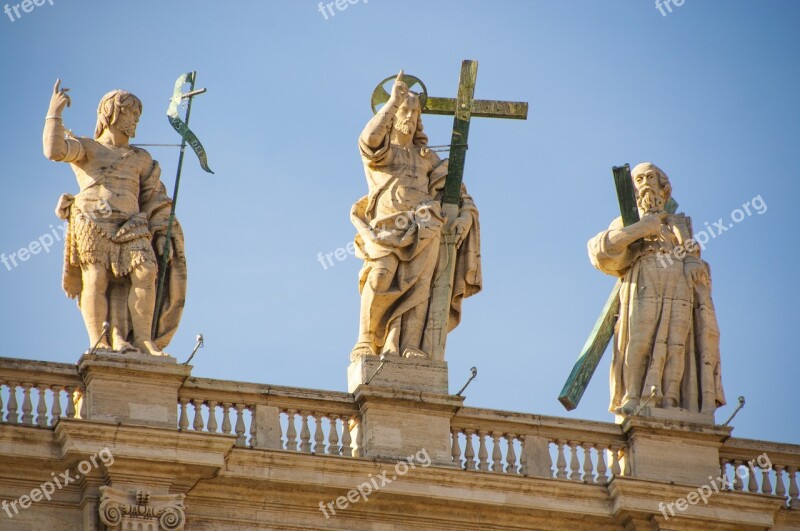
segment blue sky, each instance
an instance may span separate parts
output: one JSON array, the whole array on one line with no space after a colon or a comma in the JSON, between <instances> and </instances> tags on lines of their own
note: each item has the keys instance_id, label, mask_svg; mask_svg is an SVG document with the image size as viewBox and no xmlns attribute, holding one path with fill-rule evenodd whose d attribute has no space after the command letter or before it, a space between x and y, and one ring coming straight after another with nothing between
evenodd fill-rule
<instances>
[{"instance_id":1,"label":"blue sky","mask_svg":"<svg viewBox=\"0 0 800 531\"><path fill-rule=\"evenodd\" d=\"M585 243L618 214L610 167L650 159L669 173L677 200L699 229L722 218L727 225L736 209L760 196L767 210L747 216L708 243L704 255L713 270L713 293L722 332L723 381L730 405L716 413L722 423L743 394L748 404L735 420L735 436L800 443L797 379L800 369L797 262L797 223L800 62L800 5L792 1L687 1L663 17L651 1L359 1L324 17L315 2L303 0L232 2L115 2L54 0L16 18L0 13L0 148L4 192L0 198L0 252L10 255L59 225L53 210L60 194L78 192L70 167L46 161L41 152L41 131L53 83L60 76L74 99L64 115L67 126L80 135L92 135L98 99L110 89L125 88L143 99L144 111L136 142L176 143L165 114L175 78L192 69L209 92L196 100L190 124L206 146L215 175L204 174L193 157L184 164L178 214L187 235L189 291L182 327L167 350L183 362L201 331L207 343L194 360L196 376L338 390L346 389L346 371L358 324L357 259L351 256L325 269L316 257L346 247L356 233L349 220L350 205L368 190L355 140L371 114L368 99L377 82L401 69L424 80L432 96L455 97L461 59L479 60L476 98L529 101L528 121L474 119L464 178L481 212L484 291L465 302L463 323L447 340L452 393L459 389L474 364L480 373L467 392L466 405L608 421L608 352L577 410L569 413L555 400L615 280L590 266ZM61 247L8 268L0 264L0 355L75 363L88 344L78 308L60 290ZM448 143L452 119L428 115L424 120L432 144ZM177 162L175 148L151 148L171 191Z\"/></svg>"}]
</instances>

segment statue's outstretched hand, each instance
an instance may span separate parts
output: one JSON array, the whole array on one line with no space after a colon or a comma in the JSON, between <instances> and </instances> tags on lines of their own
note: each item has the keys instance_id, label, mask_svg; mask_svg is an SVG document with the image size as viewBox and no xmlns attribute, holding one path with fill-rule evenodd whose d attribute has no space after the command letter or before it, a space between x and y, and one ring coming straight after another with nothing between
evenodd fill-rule
<instances>
[{"instance_id":1,"label":"statue's outstretched hand","mask_svg":"<svg viewBox=\"0 0 800 531\"><path fill-rule=\"evenodd\" d=\"M61 79L57 79L53 89L53 93L51 97L48 115L51 116L58 116L60 117L65 107L69 107L71 104L71 100L67 92L71 89L67 88L60 88Z\"/></svg>"}]
</instances>

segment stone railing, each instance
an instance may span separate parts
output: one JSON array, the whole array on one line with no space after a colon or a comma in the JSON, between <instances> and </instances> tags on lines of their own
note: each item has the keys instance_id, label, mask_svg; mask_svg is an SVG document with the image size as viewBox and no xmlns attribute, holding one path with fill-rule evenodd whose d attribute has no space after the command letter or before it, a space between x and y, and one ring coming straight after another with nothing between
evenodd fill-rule
<instances>
[{"instance_id":1,"label":"stone railing","mask_svg":"<svg viewBox=\"0 0 800 531\"><path fill-rule=\"evenodd\" d=\"M179 390L178 429L236 435L236 446L243 447L275 449L322 455L358 456L361 445L357 437L351 436L351 432L359 433L360 414L351 394L346 393L189 377Z\"/></svg>"},{"instance_id":2,"label":"stone railing","mask_svg":"<svg viewBox=\"0 0 800 531\"><path fill-rule=\"evenodd\" d=\"M453 461L466 471L478 471L567 480L593 484L606 484L612 476L631 475L625 455L626 443L620 426L614 424L473 408L463 408L451 419L451 444Z\"/></svg>"},{"instance_id":3,"label":"stone railing","mask_svg":"<svg viewBox=\"0 0 800 531\"><path fill-rule=\"evenodd\" d=\"M85 416L83 409L84 384L78 373L75 365L59 363L7 358L0 358L0 424L10 424L48 428L54 426L59 418L81 418Z\"/></svg>"},{"instance_id":4,"label":"stone railing","mask_svg":"<svg viewBox=\"0 0 800 531\"><path fill-rule=\"evenodd\" d=\"M755 440L731 438L723 446L720 451L720 479L727 482L729 486L727 490L778 496L787 500L788 507L800 511L800 493L798 475L800 468L800 446Z\"/></svg>"}]
</instances>

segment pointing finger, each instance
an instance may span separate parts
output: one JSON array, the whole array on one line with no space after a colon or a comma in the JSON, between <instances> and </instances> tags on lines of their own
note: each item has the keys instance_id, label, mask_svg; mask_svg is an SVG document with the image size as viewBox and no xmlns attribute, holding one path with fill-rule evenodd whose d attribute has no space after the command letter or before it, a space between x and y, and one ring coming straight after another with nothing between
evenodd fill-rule
<instances>
[{"instance_id":1,"label":"pointing finger","mask_svg":"<svg viewBox=\"0 0 800 531\"><path fill-rule=\"evenodd\" d=\"M61 82L60 78L58 78L55 83L53 90L54 95L55 94L59 92L59 87Z\"/></svg>"}]
</instances>

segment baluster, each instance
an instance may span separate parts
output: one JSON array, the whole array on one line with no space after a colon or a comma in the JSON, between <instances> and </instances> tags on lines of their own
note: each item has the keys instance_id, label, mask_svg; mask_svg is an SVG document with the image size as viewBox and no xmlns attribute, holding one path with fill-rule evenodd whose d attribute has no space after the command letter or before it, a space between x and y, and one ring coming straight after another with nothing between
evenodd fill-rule
<instances>
[{"instance_id":1,"label":"baluster","mask_svg":"<svg viewBox=\"0 0 800 531\"><path fill-rule=\"evenodd\" d=\"M60 392L61 390L59 386L51 386L52 396L52 401L51 416L50 425L53 426L56 424L62 413L60 401ZM2 417L2 405L0 402L0 417Z\"/></svg>"},{"instance_id":2,"label":"baluster","mask_svg":"<svg viewBox=\"0 0 800 531\"><path fill-rule=\"evenodd\" d=\"M756 471L755 466L751 464L748 470L748 491L752 493L758 492L758 484L756 478Z\"/></svg>"},{"instance_id":3,"label":"baluster","mask_svg":"<svg viewBox=\"0 0 800 531\"><path fill-rule=\"evenodd\" d=\"M210 401L207 403L208 409L208 418L207 429L209 433L217 433L218 427L216 416L216 409L219 403L215 401Z\"/></svg>"},{"instance_id":4,"label":"baluster","mask_svg":"<svg viewBox=\"0 0 800 531\"><path fill-rule=\"evenodd\" d=\"M503 471L502 456L500 446L500 435L496 432L492 432L491 435L493 443L492 458L492 464L491 471L497 473L502 473Z\"/></svg>"},{"instance_id":5,"label":"baluster","mask_svg":"<svg viewBox=\"0 0 800 531\"><path fill-rule=\"evenodd\" d=\"M772 495L772 487L769 475L769 469L765 468L762 468L762 486L761 491L763 494L767 494Z\"/></svg>"},{"instance_id":6,"label":"baluster","mask_svg":"<svg viewBox=\"0 0 800 531\"><path fill-rule=\"evenodd\" d=\"M478 433L479 441L478 464L478 469L481 471L489 471L488 452L485 441L487 434L484 430L479 430Z\"/></svg>"},{"instance_id":7,"label":"baluster","mask_svg":"<svg viewBox=\"0 0 800 531\"><path fill-rule=\"evenodd\" d=\"M734 474L733 491L743 491L743 483L742 479L740 475L740 468L743 462L744 461L738 460L734 460L733 463L734 470Z\"/></svg>"},{"instance_id":8,"label":"baluster","mask_svg":"<svg viewBox=\"0 0 800 531\"><path fill-rule=\"evenodd\" d=\"M363 445L364 431L360 419L356 420L356 424L358 428L356 440L357 448L353 452L353 457L359 457L363 455Z\"/></svg>"},{"instance_id":9,"label":"baluster","mask_svg":"<svg viewBox=\"0 0 800 531\"><path fill-rule=\"evenodd\" d=\"M338 430L337 424L338 416L336 415L330 415L329 418L330 424L328 440L328 449L327 453L333 455L341 455L341 448L339 447Z\"/></svg>"},{"instance_id":10,"label":"baluster","mask_svg":"<svg viewBox=\"0 0 800 531\"><path fill-rule=\"evenodd\" d=\"M178 425L180 431L186 431L189 425L187 411L186 412L188 400L184 398L180 398L179 401L180 406L179 423L179 427Z\"/></svg>"},{"instance_id":11,"label":"baluster","mask_svg":"<svg viewBox=\"0 0 800 531\"><path fill-rule=\"evenodd\" d=\"M341 416L342 424L341 449L341 455L349 457L353 457L352 441L351 437L350 428L350 419L346 416Z\"/></svg>"},{"instance_id":12,"label":"baluster","mask_svg":"<svg viewBox=\"0 0 800 531\"><path fill-rule=\"evenodd\" d=\"M506 474L517 474L517 470L516 455L513 443L515 436L514 434L506 434L505 436L507 444L506 469Z\"/></svg>"},{"instance_id":13,"label":"baluster","mask_svg":"<svg viewBox=\"0 0 800 531\"><path fill-rule=\"evenodd\" d=\"M86 400L84 400L85 394L84 389L78 389L76 392L79 398L78 398L80 405L79 410L77 414L77 418L84 419L86 418Z\"/></svg>"},{"instance_id":14,"label":"baluster","mask_svg":"<svg viewBox=\"0 0 800 531\"><path fill-rule=\"evenodd\" d=\"M67 406L66 413L66 418L71 418L69 419L75 418L76 413L76 409L74 399L74 387L66 387Z\"/></svg>"},{"instance_id":15,"label":"baluster","mask_svg":"<svg viewBox=\"0 0 800 531\"><path fill-rule=\"evenodd\" d=\"M584 482L589 483L595 483L592 458L591 454L591 450L593 446L591 443L582 443L581 446L583 449L584 456L583 477Z\"/></svg>"},{"instance_id":16,"label":"baluster","mask_svg":"<svg viewBox=\"0 0 800 531\"><path fill-rule=\"evenodd\" d=\"M243 411L244 406L241 404L236 404L234 405L237 415L235 427L237 437L235 445L241 447L246 447L245 427Z\"/></svg>"},{"instance_id":17,"label":"baluster","mask_svg":"<svg viewBox=\"0 0 800 531\"><path fill-rule=\"evenodd\" d=\"M251 414L251 421L249 433L250 435L249 446L252 448L258 448L257 428L256 415L255 413L256 409L256 405L251 405L247 407Z\"/></svg>"},{"instance_id":18,"label":"baluster","mask_svg":"<svg viewBox=\"0 0 800 531\"><path fill-rule=\"evenodd\" d=\"M727 465L729 461L728 460L724 458L720 458L720 478L725 479L727 479Z\"/></svg>"},{"instance_id":19,"label":"baluster","mask_svg":"<svg viewBox=\"0 0 800 531\"><path fill-rule=\"evenodd\" d=\"M309 414L306 412L300 412L301 420L301 431L300 436L301 440L300 447L300 451L306 453L310 453L311 449L310 434L308 423L308 418Z\"/></svg>"},{"instance_id":20,"label":"baluster","mask_svg":"<svg viewBox=\"0 0 800 531\"><path fill-rule=\"evenodd\" d=\"M556 465L557 469L556 478L559 479L567 479L566 466L566 460L564 452L565 443L561 441L557 440L555 442L557 449L557 461Z\"/></svg>"},{"instance_id":21,"label":"baluster","mask_svg":"<svg viewBox=\"0 0 800 531\"><path fill-rule=\"evenodd\" d=\"M223 403L222 406L223 418L222 429L222 433L226 435L231 434L232 427L230 417L230 411L232 404L230 403Z\"/></svg>"},{"instance_id":22,"label":"baluster","mask_svg":"<svg viewBox=\"0 0 800 531\"><path fill-rule=\"evenodd\" d=\"M322 425L322 414L314 413L315 420L315 424L314 445L313 453L317 455L321 455L325 453L325 443L323 430Z\"/></svg>"},{"instance_id":23,"label":"baluster","mask_svg":"<svg viewBox=\"0 0 800 531\"><path fill-rule=\"evenodd\" d=\"M202 416L202 401L196 400L191 400L194 407L194 417L192 426L194 431L203 431L204 427L204 422Z\"/></svg>"},{"instance_id":24,"label":"baluster","mask_svg":"<svg viewBox=\"0 0 800 531\"><path fill-rule=\"evenodd\" d=\"M789 466L787 470L789 478L789 499L790 497L789 505L791 509L800 508L800 490L798 489L798 485L796 477L796 474L798 470L798 466Z\"/></svg>"},{"instance_id":25,"label":"baluster","mask_svg":"<svg viewBox=\"0 0 800 531\"><path fill-rule=\"evenodd\" d=\"M22 416L22 425L33 425L32 404L31 400L30 393L31 384L22 383L23 393Z\"/></svg>"},{"instance_id":26,"label":"baluster","mask_svg":"<svg viewBox=\"0 0 800 531\"><path fill-rule=\"evenodd\" d=\"M630 460L627 454L629 448L626 447L621 448L622 458L624 458L623 466L622 475L627 477L631 475L631 467Z\"/></svg>"},{"instance_id":27,"label":"baluster","mask_svg":"<svg viewBox=\"0 0 800 531\"><path fill-rule=\"evenodd\" d=\"M459 428L451 428L451 456L453 463L457 465L460 468L462 468L461 453L459 442Z\"/></svg>"},{"instance_id":28,"label":"baluster","mask_svg":"<svg viewBox=\"0 0 800 531\"><path fill-rule=\"evenodd\" d=\"M465 462L464 465L466 470L476 470L476 465L474 460L475 454L473 444L473 436L476 430L470 429L464 429L465 437L465 450L464 454L465 458Z\"/></svg>"},{"instance_id":29,"label":"baluster","mask_svg":"<svg viewBox=\"0 0 800 531\"><path fill-rule=\"evenodd\" d=\"M605 460L605 446L595 446L596 451L597 455L597 478L596 483L602 485L606 485L608 481L607 474L607 466Z\"/></svg>"},{"instance_id":30,"label":"baluster","mask_svg":"<svg viewBox=\"0 0 800 531\"><path fill-rule=\"evenodd\" d=\"M577 453L577 443L573 441L569 441L568 443L570 450L570 457L569 466L570 472L569 479L575 481L580 481L580 476L579 463Z\"/></svg>"},{"instance_id":31,"label":"baluster","mask_svg":"<svg viewBox=\"0 0 800 531\"><path fill-rule=\"evenodd\" d=\"M526 477L528 473L527 464L526 438L526 435L520 435L519 438L521 451L520 460L520 467L519 474Z\"/></svg>"},{"instance_id":32,"label":"baluster","mask_svg":"<svg viewBox=\"0 0 800 531\"><path fill-rule=\"evenodd\" d=\"M48 423L47 420L46 389L45 385L39 384L35 386L38 393L38 398L36 411L37 413L36 420L36 424L40 427L46 427Z\"/></svg>"},{"instance_id":33,"label":"baluster","mask_svg":"<svg viewBox=\"0 0 800 531\"><path fill-rule=\"evenodd\" d=\"M776 465L774 468L776 472L776 485L775 494L781 498L785 498L786 494L786 490L783 478L783 473L784 467L780 465Z\"/></svg>"},{"instance_id":34,"label":"baluster","mask_svg":"<svg viewBox=\"0 0 800 531\"><path fill-rule=\"evenodd\" d=\"M287 435L286 450L297 451L297 446L296 437L297 435L295 425L295 410L286 410L287 415L288 419L287 431Z\"/></svg>"},{"instance_id":35,"label":"baluster","mask_svg":"<svg viewBox=\"0 0 800 531\"><path fill-rule=\"evenodd\" d=\"M621 474L619 459L619 448L614 446L610 446L611 454L611 471L612 477L619 477Z\"/></svg>"},{"instance_id":36,"label":"baluster","mask_svg":"<svg viewBox=\"0 0 800 531\"><path fill-rule=\"evenodd\" d=\"M9 396L8 408L8 412L6 420L9 424L19 424L18 413L18 406L16 394L16 389L17 385L15 383L9 382L8 385L10 393Z\"/></svg>"}]
</instances>

